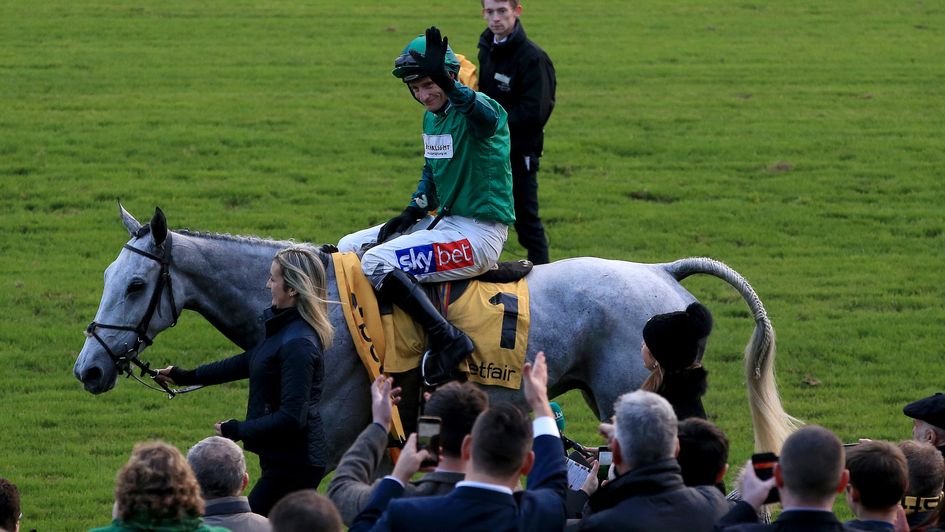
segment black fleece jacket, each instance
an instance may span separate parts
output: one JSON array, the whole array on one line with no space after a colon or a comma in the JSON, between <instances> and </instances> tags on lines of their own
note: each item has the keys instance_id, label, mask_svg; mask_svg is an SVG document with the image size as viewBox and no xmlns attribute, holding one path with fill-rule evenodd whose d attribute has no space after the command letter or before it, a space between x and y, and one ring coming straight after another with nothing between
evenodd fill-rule
<instances>
[{"instance_id":1,"label":"black fleece jacket","mask_svg":"<svg viewBox=\"0 0 945 532\"><path fill-rule=\"evenodd\" d=\"M321 396L324 373L321 342L316 333L295 308L283 309L269 309L264 313L266 338L250 350L223 360L203 365L193 370L172 369L170 377L180 385L196 384L211 385L249 378L249 396L245 421L230 420L222 425L223 436L237 441L242 440L246 449L259 455L261 467L293 468L302 465L323 466L327 464L326 441L318 405Z\"/></svg>"},{"instance_id":2,"label":"black fleece jacket","mask_svg":"<svg viewBox=\"0 0 945 532\"><path fill-rule=\"evenodd\" d=\"M586 531L677 531L696 532L712 530L714 523L729 511L732 505L719 490L712 486L686 487L683 482L676 459L668 459L634 469L602 486L588 500L589 516L586 512L579 530Z\"/></svg>"},{"instance_id":3,"label":"black fleece jacket","mask_svg":"<svg viewBox=\"0 0 945 532\"><path fill-rule=\"evenodd\" d=\"M479 61L479 90L497 101L508 113L508 122L511 138L511 157L523 156L540 157L543 149L543 130L554 108L555 102L556 77L554 67L548 55L527 37L521 22L517 20L515 28L506 40L499 44L494 44L494 33L487 28L480 36L478 57Z\"/></svg>"}]
</instances>

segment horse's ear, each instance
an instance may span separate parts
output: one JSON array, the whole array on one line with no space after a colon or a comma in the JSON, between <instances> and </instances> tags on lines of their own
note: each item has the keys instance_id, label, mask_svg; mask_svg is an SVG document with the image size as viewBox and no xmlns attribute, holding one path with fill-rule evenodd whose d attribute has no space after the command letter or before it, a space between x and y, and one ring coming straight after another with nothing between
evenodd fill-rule
<instances>
[{"instance_id":1,"label":"horse's ear","mask_svg":"<svg viewBox=\"0 0 945 532\"><path fill-rule=\"evenodd\" d=\"M119 201L118 205L120 213L120 216L124 225L131 236L136 236L142 225L127 211Z\"/></svg>"},{"instance_id":2,"label":"horse's ear","mask_svg":"<svg viewBox=\"0 0 945 532\"><path fill-rule=\"evenodd\" d=\"M154 215L150 223L152 237L154 241L154 246L159 246L163 244L167 236L168 230L165 216L162 210L158 207L156 207Z\"/></svg>"}]
</instances>

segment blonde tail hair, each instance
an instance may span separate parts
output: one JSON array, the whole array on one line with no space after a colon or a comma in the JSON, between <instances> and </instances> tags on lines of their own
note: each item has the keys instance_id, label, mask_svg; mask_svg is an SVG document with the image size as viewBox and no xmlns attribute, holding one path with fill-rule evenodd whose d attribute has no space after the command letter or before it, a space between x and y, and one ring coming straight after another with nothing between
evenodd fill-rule
<instances>
[{"instance_id":1,"label":"blonde tail hair","mask_svg":"<svg viewBox=\"0 0 945 532\"><path fill-rule=\"evenodd\" d=\"M328 317L327 301L327 275L322 261L315 253L308 249L300 247L291 247L278 251L273 260L279 264L282 270L285 286L297 291L296 307L302 317L315 331L321 341L323 349L327 350L332 344L334 332L333 328Z\"/></svg>"}]
</instances>

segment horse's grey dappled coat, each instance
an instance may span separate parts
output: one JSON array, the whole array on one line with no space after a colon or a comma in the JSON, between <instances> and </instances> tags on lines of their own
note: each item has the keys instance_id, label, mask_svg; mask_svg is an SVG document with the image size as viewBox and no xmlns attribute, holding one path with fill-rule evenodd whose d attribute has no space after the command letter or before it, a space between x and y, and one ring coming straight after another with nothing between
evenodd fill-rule
<instances>
[{"instance_id":1,"label":"horse's grey dappled coat","mask_svg":"<svg viewBox=\"0 0 945 532\"><path fill-rule=\"evenodd\" d=\"M704 258L684 259L665 264L643 264L595 258L575 258L535 267L528 277L531 303L531 328L529 333L527 359L532 361L539 350L547 353L550 398L573 389L579 389L599 419L610 418L616 397L639 387L648 375L640 357L641 333L644 323L653 315L683 309L695 299L678 281L699 272L722 278L738 290L750 307L757 325L744 355L757 448L777 450L793 426L793 420L782 409L774 381L774 330L756 293L738 273L720 262ZM177 313L184 308L198 312L239 347L247 350L264 335L259 315L269 304L270 295L265 285L273 255L292 242L183 231L167 233L172 247L171 276ZM330 453L330 470L371 418L368 376L357 357L339 305L330 305L330 317L336 332L333 346L325 352L326 379L321 404ZM104 292L95 322L135 325L142 316L156 281L159 263L124 249L106 270ZM98 341L86 339L73 370L88 391L98 394L112 389L118 376L113 363ZM175 312L169 308L171 298L163 296L147 330L151 338L170 326ZM135 332L101 329L98 334L114 349L134 344ZM525 402L520 391L487 386L491 400ZM128 244L160 256L163 250L149 233L131 240ZM142 225L120 206L123 223L133 236ZM333 268L328 267L329 299L339 300ZM127 291L131 282L145 282L144 288L133 293ZM162 213L156 213L151 225L166 224Z\"/></svg>"}]
</instances>

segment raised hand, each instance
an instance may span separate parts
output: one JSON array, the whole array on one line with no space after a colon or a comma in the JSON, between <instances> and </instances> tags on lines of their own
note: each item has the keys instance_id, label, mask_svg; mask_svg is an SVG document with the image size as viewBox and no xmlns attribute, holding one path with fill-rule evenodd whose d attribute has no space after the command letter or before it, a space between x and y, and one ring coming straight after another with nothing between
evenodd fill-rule
<instances>
[{"instance_id":1,"label":"raised hand","mask_svg":"<svg viewBox=\"0 0 945 532\"><path fill-rule=\"evenodd\" d=\"M389 431L392 418L392 405L396 404L400 399L401 388L392 388L393 383L393 379L380 374L375 380L371 387L372 401L372 421L379 424Z\"/></svg>"},{"instance_id":2,"label":"raised hand","mask_svg":"<svg viewBox=\"0 0 945 532\"><path fill-rule=\"evenodd\" d=\"M439 29L434 26L425 31L426 43L425 53L421 54L414 50L410 50L410 55L418 64L424 75L428 76L445 92L449 93L456 87L446 68L445 63L448 47L448 38L442 37Z\"/></svg>"},{"instance_id":3,"label":"raised hand","mask_svg":"<svg viewBox=\"0 0 945 532\"><path fill-rule=\"evenodd\" d=\"M523 389L527 402L534 412L536 416L549 416L553 417L553 413L549 404L547 393L547 386L548 378L547 367L544 352L540 351L536 355L534 363L527 362L524 366L523 371Z\"/></svg>"},{"instance_id":4,"label":"raised hand","mask_svg":"<svg viewBox=\"0 0 945 532\"><path fill-rule=\"evenodd\" d=\"M421 463L426 459L430 457L429 452L425 449L417 450L417 433L411 433L408 438L402 450L392 473L392 475L400 480L405 484L411 479L413 475L419 471Z\"/></svg>"}]
</instances>

